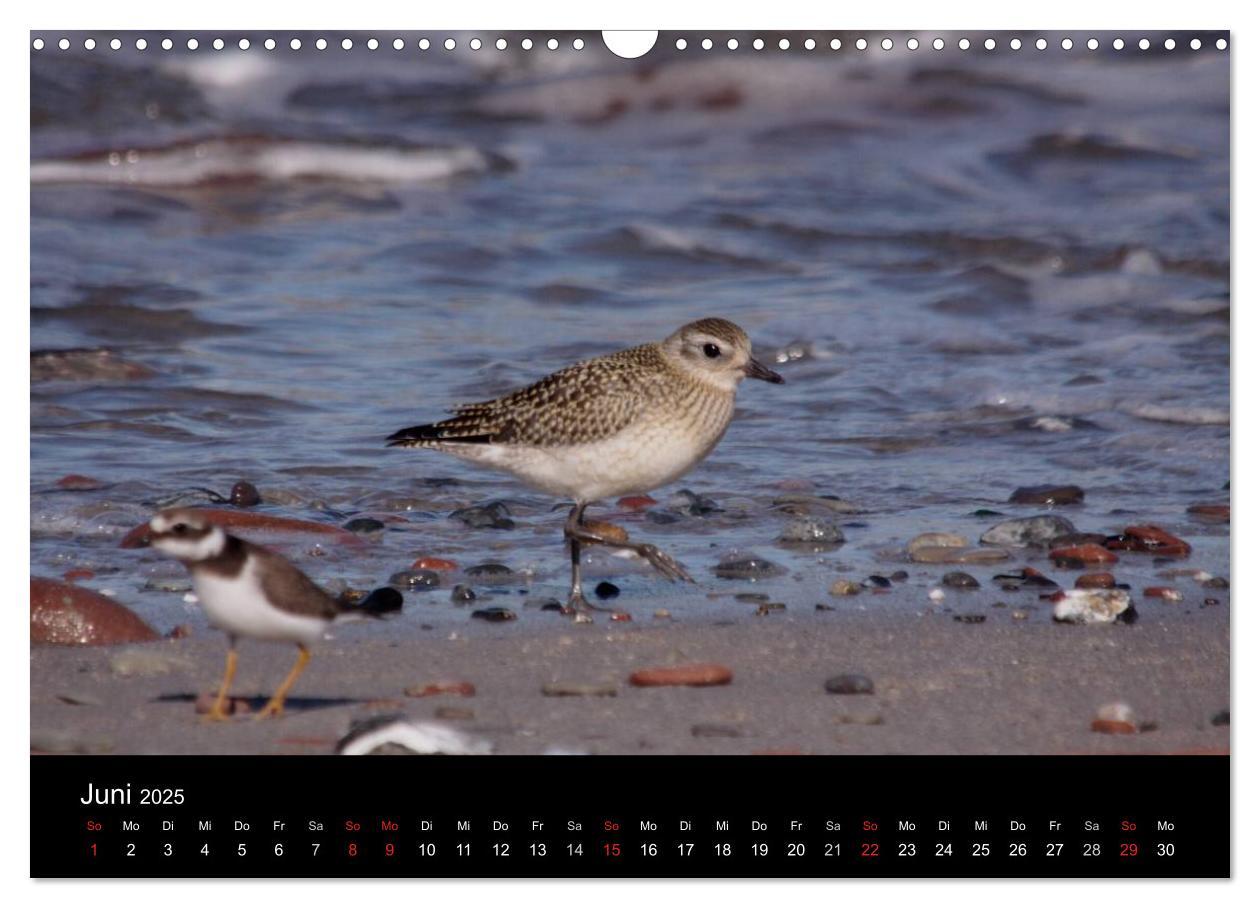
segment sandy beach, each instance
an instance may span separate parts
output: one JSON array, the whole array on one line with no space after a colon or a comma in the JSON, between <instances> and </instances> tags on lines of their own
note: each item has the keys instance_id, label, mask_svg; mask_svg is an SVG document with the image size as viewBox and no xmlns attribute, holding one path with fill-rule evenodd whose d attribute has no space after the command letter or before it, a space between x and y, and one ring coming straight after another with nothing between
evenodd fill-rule
<instances>
[{"instance_id":1,"label":"sandy beach","mask_svg":"<svg viewBox=\"0 0 1260 908\"><path fill-rule=\"evenodd\" d=\"M516 626L470 626L468 633L438 633L391 640L357 638L353 627L322 646L295 691L288 714L277 720L204 724L195 713L192 698L214 687L222 667L223 638L210 632L141 646L32 649L32 746L35 750L114 753L329 753L354 719L390 713L441 721L492 743L495 753L690 754L719 753L1159 753L1228 751L1230 729L1218 714L1228 709L1228 600L1207 609L1193 602L1146 605L1136 624L1089 627L1053 624L1044 602L1020 620L976 597L981 623L954 620L960 614L940 609L908 619L900 612L815 611L813 604L750 620L748 603L734 604L741 620L698 623L646 618L639 624L600 623L547 632ZM720 662L735 674L728 686L635 688L626 679L637 668L696 662ZM235 692L264 698L289 667L290 647L246 643ZM1125 735L1100 734L1089 729L1096 709L1112 700L1130 703L1145 731ZM857 672L872 680L873 694L837 695L823 690L829 676ZM443 680L471 682L475 695L405 696L404 689ZM613 691L616 695L548 696L543 687L557 682ZM670 607L685 614L684 597Z\"/></svg>"}]
</instances>

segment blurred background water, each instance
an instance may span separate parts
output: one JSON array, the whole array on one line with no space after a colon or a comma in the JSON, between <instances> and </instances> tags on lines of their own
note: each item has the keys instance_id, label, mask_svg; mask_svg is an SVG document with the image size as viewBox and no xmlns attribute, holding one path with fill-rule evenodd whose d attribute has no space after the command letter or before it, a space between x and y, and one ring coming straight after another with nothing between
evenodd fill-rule
<instances>
[{"instance_id":1,"label":"blurred background water","mask_svg":"<svg viewBox=\"0 0 1260 908\"><path fill-rule=\"evenodd\" d=\"M387 433L523 384L576 360L665 336L684 321L717 314L739 322L788 384L743 386L737 420L713 456L681 483L724 509L668 523L670 488L657 494L666 517L633 530L665 545L698 573L729 550L763 551L802 575L872 570L916 531L943 529L976 536L993 521L971 512L1035 513L1004 503L1016 485L1070 481L1088 490L1085 505L1068 513L1082 530L1115 532L1128 522L1157 522L1191 539L1208 569L1228 573L1228 527L1194 523L1186 505L1229 498L1229 56L1216 50L1128 50L1012 51L856 50L847 34L838 52L791 33L792 51L702 51L696 34L681 53L668 33L643 60L617 60L589 33L582 51L546 48L493 50L494 34L481 34L483 49L418 47L367 49L360 34L351 49L262 50L263 36L224 34L228 49L146 49L46 50L32 54L32 569L42 575L86 565L125 602L171 623L171 597L142 593L146 579L179 569L116 551L118 537L163 501L192 500L246 478L262 490L267 511L330 522L373 515L388 528L361 550L320 549L302 562L323 582L376 585L420 554L502 562L532 574L532 593L562 594L567 574L553 502L504 478L425 452L384 449ZM845 548L826 554L776 551L776 496L803 490L856 503ZM472 530L447 516L455 507L505 500L517 528ZM101 488L70 492L56 484L67 473L98 478ZM598 557L594 573L624 569Z\"/></svg>"}]
</instances>

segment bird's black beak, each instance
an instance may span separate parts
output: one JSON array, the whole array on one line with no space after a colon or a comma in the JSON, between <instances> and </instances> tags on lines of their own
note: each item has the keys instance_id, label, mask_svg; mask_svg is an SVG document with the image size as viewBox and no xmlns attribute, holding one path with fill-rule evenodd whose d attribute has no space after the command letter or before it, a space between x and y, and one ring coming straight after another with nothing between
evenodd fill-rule
<instances>
[{"instance_id":1,"label":"bird's black beak","mask_svg":"<svg viewBox=\"0 0 1260 908\"><path fill-rule=\"evenodd\" d=\"M771 370L755 359L750 358L744 368L745 373L747 377L777 384L783 384L784 380L781 375Z\"/></svg>"}]
</instances>

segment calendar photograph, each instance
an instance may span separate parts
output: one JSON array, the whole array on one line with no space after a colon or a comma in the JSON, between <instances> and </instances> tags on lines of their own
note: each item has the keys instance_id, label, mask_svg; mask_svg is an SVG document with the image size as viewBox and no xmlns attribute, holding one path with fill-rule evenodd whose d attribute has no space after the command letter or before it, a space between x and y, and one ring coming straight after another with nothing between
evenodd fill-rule
<instances>
[{"instance_id":1,"label":"calendar photograph","mask_svg":"<svg viewBox=\"0 0 1260 908\"><path fill-rule=\"evenodd\" d=\"M388 755L514 758L747 757L1229 755L1231 729L1230 52L1227 32L661 32L642 54L614 54L599 32L32 32L30 36L30 749L35 763L61 755L186 757Z\"/></svg>"}]
</instances>

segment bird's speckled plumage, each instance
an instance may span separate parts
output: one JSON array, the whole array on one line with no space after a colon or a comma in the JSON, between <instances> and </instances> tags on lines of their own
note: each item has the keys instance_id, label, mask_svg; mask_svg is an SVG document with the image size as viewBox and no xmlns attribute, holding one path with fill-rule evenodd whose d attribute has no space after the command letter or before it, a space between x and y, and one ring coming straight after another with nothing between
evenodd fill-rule
<instances>
[{"instance_id":1,"label":"bird's speckled plumage","mask_svg":"<svg viewBox=\"0 0 1260 908\"><path fill-rule=\"evenodd\" d=\"M662 342L650 343L578 363L501 398L457 407L453 418L401 430L388 439L391 446L430 448L511 473L537 488L580 501L649 490L675 480L705 457L721 439L733 415L736 384L746 375L781 380L752 360L750 342L742 329L725 319L707 318L688 324ZM699 352L708 348L720 350L720 356Z\"/></svg>"}]
</instances>

